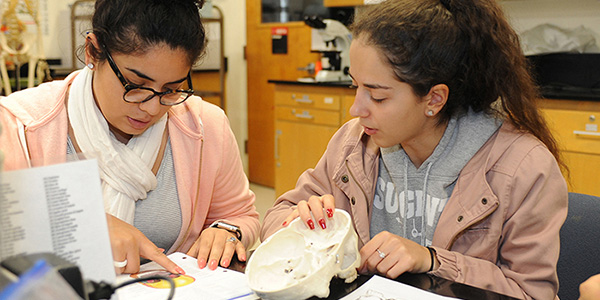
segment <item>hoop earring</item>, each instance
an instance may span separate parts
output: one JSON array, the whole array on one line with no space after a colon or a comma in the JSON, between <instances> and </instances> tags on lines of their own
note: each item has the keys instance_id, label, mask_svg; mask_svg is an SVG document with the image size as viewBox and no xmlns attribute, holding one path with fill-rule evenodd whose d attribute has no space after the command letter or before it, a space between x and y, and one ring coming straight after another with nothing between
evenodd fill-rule
<instances>
[{"instance_id":1,"label":"hoop earring","mask_svg":"<svg viewBox=\"0 0 600 300\"><path fill-rule=\"evenodd\" d=\"M428 110L426 114L429 116L433 116L434 115L434 111L432 110Z\"/></svg>"},{"instance_id":2,"label":"hoop earring","mask_svg":"<svg viewBox=\"0 0 600 300\"><path fill-rule=\"evenodd\" d=\"M95 66L94 65L93 63L88 63L87 66L88 68L93 70Z\"/></svg>"}]
</instances>

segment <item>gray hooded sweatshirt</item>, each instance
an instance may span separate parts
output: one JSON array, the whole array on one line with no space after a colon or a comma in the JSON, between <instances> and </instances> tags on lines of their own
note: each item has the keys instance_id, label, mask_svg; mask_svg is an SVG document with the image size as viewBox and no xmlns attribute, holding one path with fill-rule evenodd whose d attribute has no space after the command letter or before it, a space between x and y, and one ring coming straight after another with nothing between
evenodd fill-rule
<instances>
[{"instance_id":1,"label":"gray hooded sweatshirt","mask_svg":"<svg viewBox=\"0 0 600 300\"><path fill-rule=\"evenodd\" d=\"M424 246L431 245L435 229L440 216L452 192L461 170L486 141L495 133L502 124L501 120L483 112L476 113L470 110L465 114L451 119L440 141L431 155L417 169L400 145L393 146L388 148L381 148L380 164L373 204L370 231L371 238L381 231L388 231L399 236L404 237Z\"/></svg>"}]
</instances>

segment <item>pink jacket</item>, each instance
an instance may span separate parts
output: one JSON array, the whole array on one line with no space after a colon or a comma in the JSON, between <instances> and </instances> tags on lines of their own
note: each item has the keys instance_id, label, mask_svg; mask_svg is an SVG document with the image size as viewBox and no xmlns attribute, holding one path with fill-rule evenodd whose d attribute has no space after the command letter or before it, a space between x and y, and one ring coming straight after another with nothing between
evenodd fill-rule
<instances>
[{"instance_id":1,"label":"pink jacket","mask_svg":"<svg viewBox=\"0 0 600 300\"><path fill-rule=\"evenodd\" d=\"M558 281L556 270L559 252L559 231L566 217L568 196L566 183L554 158L543 144L531 135L516 130L513 125L506 120L498 132L491 137L462 170L451 196L442 213L433 238L433 247L441 264L439 269L430 273L454 281L522 299L557 299ZM274 206L265 215L261 235L263 240L278 230L297 202L313 195L333 194L337 208L347 210L352 216L361 247L370 240L369 232L372 202L378 170L379 153L370 153L365 149L369 139L356 119L345 124L332 138L325 153L314 169L309 169L301 175L294 190L289 191L278 198Z\"/></svg>"},{"instance_id":2,"label":"pink jacket","mask_svg":"<svg viewBox=\"0 0 600 300\"><path fill-rule=\"evenodd\" d=\"M196 97L192 97L182 104L172 107L168 113L168 127L173 156L182 215L182 229L174 245L168 252L187 252L203 230L216 220L223 220L241 227L243 236L242 241L246 247L253 245L257 238L259 227L259 218L254 206L255 196L249 188L249 184L242 167L238 148L227 118L221 109ZM3 129L0 138L0 148L5 154L5 171L27 167L29 160L34 167L65 161L68 123L65 101L65 93L78 72L74 72L63 81L56 81L43 84L38 87L25 90L0 99L0 121ZM24 135L20 137L19 131L24 129Z\"/></svg>"}]
</instances>

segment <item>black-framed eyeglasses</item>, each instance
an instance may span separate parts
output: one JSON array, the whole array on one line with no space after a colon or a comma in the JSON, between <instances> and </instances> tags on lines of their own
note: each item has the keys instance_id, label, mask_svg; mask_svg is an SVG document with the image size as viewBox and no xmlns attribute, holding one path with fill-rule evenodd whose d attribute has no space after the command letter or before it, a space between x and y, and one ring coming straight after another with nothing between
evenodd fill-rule
<instances>
[{"instance_id":1,"label":"black-framed eyeglasses","mask_svg":"<svg viewBox=\"0 0 600 300\"><path fill-rule=\"evenodd\" d=\"M158 92L151 88L129 84L120 71L109 52L107 51L106 47L103 47L107 57L107 59L111 68L125 89L123 96L123 100L129 103L142 103L148 101L157 95L159 97L159 101L162 105L171 106L182 103L194 94L191 77L191 69L188 73L187 78L189 89L169 89L163 92Z\"/></svg>"}]
</instances>

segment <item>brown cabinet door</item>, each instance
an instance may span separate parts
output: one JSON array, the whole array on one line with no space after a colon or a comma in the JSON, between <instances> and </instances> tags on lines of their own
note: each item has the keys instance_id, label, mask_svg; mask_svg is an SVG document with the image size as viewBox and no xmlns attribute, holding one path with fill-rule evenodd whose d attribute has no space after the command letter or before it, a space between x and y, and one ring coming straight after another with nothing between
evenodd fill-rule
<instances>
[{"instance_id":1,"label":"brown cabinet door","mask_svg":"<svg viewBox=\"0 0 600 300\"><path fill-rule=\"evenodd\" d=\"M363 5L365 4L365 0L324 0L323 5L326 7L336 7L355 6Z\"/></svg>"},{"instance_id":2,"label":"brown cabinet door","mask_svg":"<svg viewBox=\"0 0 600 300\"><path fill-rule=\"evenodd\" d=\"M274 188L275 176L274 141L275 141L274 114L274 84L270 84L267 80L294 80L307 75L306 71L302 71L297 69L319 59L319 53L310 53L310 28L302 22L278 23L261 23L261 0L250 0L246 2L247 14L247 45L246 50L248 86L248 141L247 146L249 163L249 178L251 182ZM286 27L288 32L287 37L287 54L272 54L272 31L273 27Z\"/></svg>"},{"instance_id":3,"label":"brown cabinet door","mask_svg":"<svg viewBox=\"0 0 600 300\"><path fill-rule=\"evenodd\" d=\"M554 136L558 141L562 156L569 169L569 191L574 192L600 196L600 146L600 106L598 103L578 101L545 100L545 102L564 106L542 109L542 111ZM588 103L588 107L583 106Z\"/></svg>"},{"instance_id":4,"label":"brown cabinet door","mask_svg":"<svg viewBox=\"0 0 600 300\"><path fill-rule=\"evenodd\" d=\"M563 153L563 158L567 164L570 170L570 182L569 191L574 192L592 195L600 197L600 171L596 171L600 169L600 155L565 151Z\"/></svg>"},{"instance_id":5,"label":"brown cabinet door","mask_svg":"<svg viewBox=\"0 0 600 300\"><path fill-rule=\"evenodd\" d=\"M294 188L299 176L308 168L314 168L324 152L330 139L337 130L338 126L330 126L290 121L277 120L276 123L276 145L275 149L276 161L276 180L275 191L276 197Z\"/></svg>"}]
</instances>

